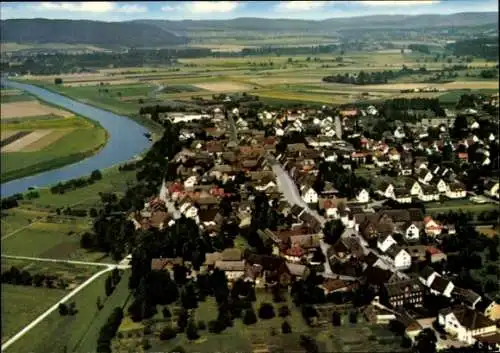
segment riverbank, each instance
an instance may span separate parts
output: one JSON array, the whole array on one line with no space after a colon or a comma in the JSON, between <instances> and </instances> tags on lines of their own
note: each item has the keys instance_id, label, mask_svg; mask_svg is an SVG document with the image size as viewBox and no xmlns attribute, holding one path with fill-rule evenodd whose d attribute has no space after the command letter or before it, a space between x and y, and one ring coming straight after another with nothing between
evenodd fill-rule
<instances>
[{"instance_id":1,"label":"riverbank","mask_svg":"<svg viewBox=\"0 0 500 353\"><path fill-rule=\"evenodd\" d=\"M133 109L125 109L120 105L105 103L91 98L93 97L79 95L75 92L71 92L71 88L66 87L36 80L32 80L19 78L15 78L14 81L28 84L42 88L80 102L86 104L117 114L125 116L148 129L152 135L154 139L161 137L163 130L163 126L138 114L139 106Z\"/></svg>"},{"instance_id":2,"label":"riverbank","mask_svg":"<svg viewBox=\"0 0 500 353\"><path fill-rule=\"evenodd\" d=\"M57 168L80 161L97 153L106 145L109 135L105 129L96 121L80 116L73 116L70 112L61 110L58 106L30 95L25 91L19 91L20 95L27 96L33 99L15 101L11 103L4 103L3 110L11 112L15 109L19 115L14 119L2 119L1 125L2 131L2 146L0 175L2 182L6 182ZM40 108L39 116L33 116L24 117L24 111L30 112L35 102L35 108ZM44 116L46 110L65 116L53 115ZM29 134L43 136L32 140ZM13 137L4 139L4 135Z\"/></svg>"},{"instance_id":3,"label":"riverbank","mask_svg":"<svg viewBox=\"0 0 500 353\"><path fill-rule=\"evenodd\" d=\"M95 141L99 141L93 147L83 150L73 149L71 153L64 156L59 155L51 161L37 161L25 169L25 164L14 173L6 175L7 179L2 174L1 195L5 197L26 191L30 186L45 187L70 179L78 178L89 174L96 169L102 169L126 162L144 153L152 144L144 135L149 131L129 117L116 115L111 112L77 101L41 87L27 84L17 81L10 81L9 86L16 89L24 90L39 99L62 109L70 110L93 128L88 128L90 136L83 140L93 137ZM73 138L65 142L75 145L83 141ZM33 165L38 174L23 177L19 177L33 172ZM103 128L96 131L95 126L100 126ZM19 161L11 159L11 164Z\"/></svg>"}]
</instances>

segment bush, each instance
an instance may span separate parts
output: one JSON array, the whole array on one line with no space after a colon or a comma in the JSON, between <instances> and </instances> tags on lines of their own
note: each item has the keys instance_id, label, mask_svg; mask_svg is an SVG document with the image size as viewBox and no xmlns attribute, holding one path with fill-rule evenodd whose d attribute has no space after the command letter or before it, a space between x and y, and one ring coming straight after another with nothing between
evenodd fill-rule
<instances>
[{"instance_id":1,"label":"bush","mask_svg":"<svg viewBox=\"0 0 500 353\"><path fill-rule=\"evenodd\" d=\"M275 317L274 309L271 303L262 303L259 309L259 318L264 319L270 319L274 317Z\"/></svg>"},{"instance_id":2,"label":"bush","mask_svg":"<svg viewBox=\"0 0 500 353\"><path fill-rule=\"evenodd\" d=\"M245 311L243 318L243 323L246 325L251 325L257 322L257 317L253 309L251 308L250 308L246 310Z\"/></svg>"},{"instance_id":3,"label":"bush","mask_svg":"<svg viewBox=\"0 0 500 353\"><path fill-rule=\"evenodd\" d=\"M197 332L197 328L195 323L193 322L195 321L190 321L187 327L186 334L187 338L190 340L195 340L199 338L200 337L198 333Z\"/></svg>"},{"instance_id":4,"label":"bush","mask_svg":"<svg viewBox=\"0 0 500 353\"><path fill-rule=\"evenodd\" d=\"M206 325L204 321L203 320L199 320L201 321L198 321L198 329L200 330L204 330L206 329Z\"/></svg>"},{"instance_id":5,"label":"bush","mask_svg":"<svg viewBox=\"0 0 500 353\"><path fill-rule=\"evenodd\" d=\"M223 331L224 327L222 323L218 320L211 320L210 322L209 320L208 326L209 332L214 333L219 333Z\"/></svg>"},{"instance_id":6,"label":"bush","mask_svg":"<svg viewBox=\"0 0 500 353\"><path fill-rule=\"evenodd\" d=\"M288 307L289 306L284 305L279 308L279 316L284 318L285 317L289 316L290 315L290 311Z\"/></svg>"},{"instance_id":7,"label":"bush","mask_svg":"<svg viewBox=\"0 0 500 353\"><path fill-rule=\"evenodd\" d=\"M356 324L358 320L358 312L356 311L351 311L349 315L349 322L353 324Z\"/></svg>"},{"instance_id":8,"label":"bush","mask_svg":"<svg viewBox=\"0 0 500 353\"><path fill-rule=\"evenodd\" d=\"M332 314L332 322L333 326L340 326L341 324L341 314L339 312L335 311Z\"/></svg>"},{"instance_id":9,"label":"bush","mask_svg":"<svg viewBox=\"0 0 500 353\"><path fill-rule=\"evenodd\" d=\"M169 311L168 307L164 307L162 311L163 316L165 319L170 318L172 317L170 316L172 316L170 311Z\"/></svg>"},{"instance_id":10,"label":"bush","mask_svg":"<svg viewBox=\"0 0 500 353\"><path fill-rule=\"evenodd\" d=\"M282 333L287 334L292 332L292 330L290 324L286 321L284 321L281 326Z\"/></svg>"},{"instance_id":11,"label":"bush","mask_svg":"<svg viewBox=\"0 0 500 353\"><path fill-rule=\"evenodd\" d=\"M151 345L148 339L145 338L143 339L141 344L143 349L146 350L150 349L151 347Z\"/></svg>"},{"instance_id":12,"label":"bush","mask_svg":"<svg viewBox=\"0 0 500 353\"><path fill-rule=\"evenodd\" d=\"M60 303L58 307L59 313L61 316L65 316L69 313L67 305L64 303Z\"/></svg>"},{"instance_id":13,"label":"bush","mask_svg":"<svg viewBox=\"0 0 500 353\"><path fill-rule=\"evenodd\" d=\"M160 334L160 340L169 340L175 338L177 334L175 330L172 327L168 326L164 328L163 328Z\"/></svg>"}]
</instances>

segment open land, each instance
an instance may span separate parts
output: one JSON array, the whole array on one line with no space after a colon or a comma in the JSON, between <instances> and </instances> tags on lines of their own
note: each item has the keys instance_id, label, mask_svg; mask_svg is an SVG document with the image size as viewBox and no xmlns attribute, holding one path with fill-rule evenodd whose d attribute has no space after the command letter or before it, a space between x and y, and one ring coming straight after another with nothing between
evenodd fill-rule
<instances>
[{"instance_id":1,"label":"open land","mask_svg":"<svg viewBox=\"0 0 500 353\"><path fill-rule=\"evenodd\" d=\"M19 91L21 95L12 95L6 97L24 97L28 99L4 103L2 97L1 112L1 155L2 159L1 168L1 176L3 182L70 164L89 156L105 145L107 138L107 132L97 124L87 119L77 117L71 112L40 102L31 96Z\"/></svg>"}]
</instances>

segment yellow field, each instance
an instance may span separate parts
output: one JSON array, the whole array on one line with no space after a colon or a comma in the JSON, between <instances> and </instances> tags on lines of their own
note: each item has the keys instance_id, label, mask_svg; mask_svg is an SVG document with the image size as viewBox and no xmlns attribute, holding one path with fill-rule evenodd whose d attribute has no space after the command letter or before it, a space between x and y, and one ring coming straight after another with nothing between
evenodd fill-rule
<instances>
[{"instance_id":1,"label":"yellow field","mask_svg":"<svg viewBox=\"0 0 500 353\"><path fill-rule=\"evenodd\" d=\"M78 81L64 82L63 80L63 86L66 87L71 87L92 86L99 86L101 82L105 84L106 85L114 85L129 84L133 84L139 82L137 79L110 79L109 78L105 79L88 81Z\"/></svg>"},{"instance_id":2,"label":"yellow field","mask_svg":"<svg viewBox=\"0 0 500 353\"><path fill-rule=\"evenodd\" d=\"M361 86L351 85L346 85L346 87L355 87L364 89L369 90L399 90L416 88L421 89L427 87L432 87L444 90L453 89L494 89L498 89L499 85L498 81L456 81L458 82L442 83L431 84L425 83L402 83L390 84L368 85Z\"/></svg>"},{"instance_id":3,"label":"yellow field","mask_svg":"<svg viewBox=\"0 0 500 353\"><path fill-rule=\"evenodd\" d=\"M218 82L196 83L192 85L209 91L220 92L243 91L248 90L252 88L251 86L240 83L233 82L229 81L222 81Z\"/></svg>"},{"instance_id":4,"label":"yellow field","mask_svg":"<svg viewBox=\"0 0 500 353\"><path fill-rule=\"evenodd\" d=\"M52 133L52 130L36 130L21 138L14 141L6 146L2 147L1 152L20 152L24 151L29 148L31 144L33 144L47 136Z\"/></svg>"},{"instance_id":5,"label":"yellow field","mask_svg":"<svg viewBox=\"0 0 500 353\"><path fill-rule=\"evenodd\" d=\"M45 135L41 138L29 144L22 149L21 152L36 152L41 150L55 142L72 131L74 129L60 129L58 130L47 130L51 132ZM46 129L41 131L47 131Z\"/></svg>"},{"instance_id":6,"label":"yellow field","mask_svg":"<svg viewBox=\"0 0 500 353\"><path fill-rule=\"evenodd\" d=\"M55 108L42 104L38 101L23 101L19 102L4 103L0 105L0 119L19 118L28 118L38 116L42 116L49 115L53 114L62 117L70 117L74 115L71 112Z\"/></svg>"}]
</instances>

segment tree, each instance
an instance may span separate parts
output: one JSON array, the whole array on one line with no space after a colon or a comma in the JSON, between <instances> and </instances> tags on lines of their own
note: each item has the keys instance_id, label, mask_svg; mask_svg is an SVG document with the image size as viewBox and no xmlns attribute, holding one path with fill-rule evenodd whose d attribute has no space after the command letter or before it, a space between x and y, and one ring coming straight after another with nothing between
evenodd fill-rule
<instances>
[{"instance_id":1,"label":"tree","mask_svg":"<svg viewBox=\"0 0 500 353\"><path fill-rule=\"evenodd\" d=\"M434 331L429 328L425 328L416 336L415 341L415 348L418 353L436 353L436 345L437 339Z\"/></svg>"},{"instance_id":2,"label":"tree","mask_svg":"<svg viewBox=\"0 0 500 353\"><path fill-rule=\"evenodd\" d=\"M243 318L243 323L246 325L251 325L257 322L257 317L253 309L251 308L247 309L246 308Z\"/></svg>"},{"instance_id":3,"label":"tree","mask_svg":"<svg viewBox=\"0 0 500 353\"><path fill-rule=\"evenodd\" d=\"M172 349L169 353L186 353L185 349L181 346L176 346L176 347Z\"/></svg>"},{"instance_id":4,"label":"tree","mask_svg":"<svg viewBox=\"0 0 500 353\"><path fill-rule=\"evenodd\" d=\"M100 170L96 169L97 170L92 171L90 177L93 180L101 180L102 178L102 172L101 174Z\"/></svg>"},{"instance_id":5,"label":"tree","mask_svg":"<svg viewBox=\"0 0 500 353\"><path fill-rule=\"evenodd\" d=\"M301 335L300 338L300 345L305 349L307 353L317 353L319 352L319 348L316 341L311 337L306 335Z\"/></svg>"},{"instance_id":6,"label":"tree","mask_svg":"<svg viewBox=\"0 0 500 353\"><path fill-rule=\"evenodd\" d=\"M335 311L332 314L332 322L333 326L340 326L341 324L341 314L339 312Z\"/></svg>"},{"instance_id":7,"label":"tree","mask_svg":"<svg viewBox=\"0 0 500 353\"><path fill-rule=\"evenodd\" d=\"M282 333L287 334L292 332L292 330L290 324L286 321L284 321L281 326Z\"/></svg>"},{"instance_id":8,"label":"tree","mask_svg":"<svg viewBox=\"0 0 500 353\"><path fill-rule=\"evenodd\" d=\"M114 289L113 284L112 277L110 276L108 276L105 281L105 290L106 296L110 296L112 293Z\"/></svg>"},{"instance_id":9,"label":"tree","mask_svg":"<svg viewBox=\"0 0 500 353\"><path fill-rule=\"evenodd\" d=\"M356 324L358 319L358 312L356 311L351 311L349 314L349 322L353 324Z\"/></svg>"},{"instance_id":10,"label":"tree","mask_svg":"<svg viewBox=\"0 0 500 353\"><path fill-rule=\"evenodd\" d=\"M262 303L259 309L259 318L264 319L270 319L274 317L275 317L274 309L271 303Z\"/></svg>"},{"instance_id":11,"label":"tree","mask_svg":"<svg viewBox=\"0 0 500 353\"><path fill-rule=\"evenodd\" d=\"M60 85L64 83L63 82L62 78L55 78L54 80L54 84L56 85Z\"/></svg>"},{"instance_id":12,"label":"tree","mask_svg":"<svg viewBox=\"0 0 500 353\"><path fill-rule=\"evenodd\" d=\"M178 316L177 325L180 332L184 331L188 322L188 314L187 310L183 309L181 309Z\"/></svg>"},{"instance_id":13,"label":"tree","mask_svg":"<svg viewBox=\"0 0 500 353\"><path fill-rule=\"evenodd\" d=\"M207 328L205 322L203 320L199 320L197 326L199 330L205 330Z\"/></svg>"},{"instance_id":14,"label":"tree","mask_svg":"<svg viewBox=\"0 0 500 353\"><path fill-rule=\"evenodd\" d=\"M89 216L93 218L96 218L98 215L98 213L96 209L94 208L90 208L89 211Z\"/></svg>"},{"instance_id":15,"label":"tree","mask_svg":"<svg viewBox=\"0 0 500 353\"><path fill-rule=\"evenodd\" d=\"M162 311L163 316L165 319L170 318L171 318L172 314L171 316L171 313L167 307L164 307Z\"/></svg>"},{"instance_id":16,"label":"tree","mask_svg":"<svg viewBox=\"0 0 500 353\"><path fill-rule=\"evenodd\" d=\"M405 335L403 335L401 339L401 347L404 348L410 348L412 346L412 342L410 338L409 338Z\"/></svg>"},{"instance_id":17,"label":"tree","mask_svg":"<svg viewBox=\"0 0 500 353\"><path fill-rule=\"evenodd\" d=\"M175 330L170 326L166 326L165 329L164 327L160 333L160 340L169 340L175 338L177 334Z\"/></svg>"},{"instance_id":18,"label":"tree","mask_svg":"<svg viewBox=\"0 0 500 353\"><path fill-rule=\"evenodd\" d=\"M324 233L324 238L325 242L331 245L335 244L338 240L344 231L345 227L339 219L335 220L333 220L326 223L323 231Z\"/></svg>"},{"instance_id":19,"label":"tree","mask_svg":"<svg viewBox=\"0 0 500 353\"><path fill-rule=\"evenodd\" d=\"M211 320L210 322L209 320L208 326L209 332L214 333L221 333L224 328L220 321L218 320Z\"/></svg>"},{"instance_id":20,"label":"tree","mask_svg":"<svg viewBox=\"0 0 500 353\"><path fill-rule=\"evenodd\" d=\"M68 314L71 315L75 315L77 312L76 306L75 302L71 302L68 307Z\"/></svg>"},{"instance_id":21,"label":"tree","mask_svg":"<svg viewBox=\"0 0 500 353\"><path fill-rule=\"evenodd\" d=\"M103 305L102 305L100 296L98 296L96 302L97 309L100 310L102 309Z\"/></svg>"},{"instance_id":22,"label":"tree","mask_svg":"<svg viewBox=\"0 0 500 353\"><path fill-rule=\"evenodd\" d=\"M116 268L114 268L111 273L112 283L115 288L117 284L118 284L121 278L121 276L119 270Z\"/></svg>"},{"instance_id":23,"label":"tree","mask_svg":"<svg viewBox=\"0 0 500 353\"><path fill-rule=\"evenodd\" d=\"M195 340L199 338L200 337L198 333L197 332L197 327L194 321L195 320L190 320L190 321L188 324L186 332L187 338L190 340Z\"/></svg>"},{"instance_id":24,"label":"tree","mask_svg":"<svg viewBox=\"0 0 500 353\"><path fill-rule=\"evenodd\" d=\"M279 307L279 316L283 318L286 317L290 315L290 311L287 305L286 305Z\"/></svg>"},{"instance_id":25,"label":"tree","mask_svg":"<svg viewBox=\"0 0 500 353\"><path fill-rule=\"evenodd\" d=\"M146 350L150 349L151 347L151 345L148 339L146 338L143 339L141 344L143 349Z\"/></svg>"},{"instance_id":26,"label":"tree","mask_svg":"<svg viewBox=\"0 0 500 353\"><path fill-rule=\"evenodd\" d=\"M60 303L58 307L59 313L61 316L65 316L68 315L68 308L66 304L64 303Z\"/></svg>"}]
</instances>

